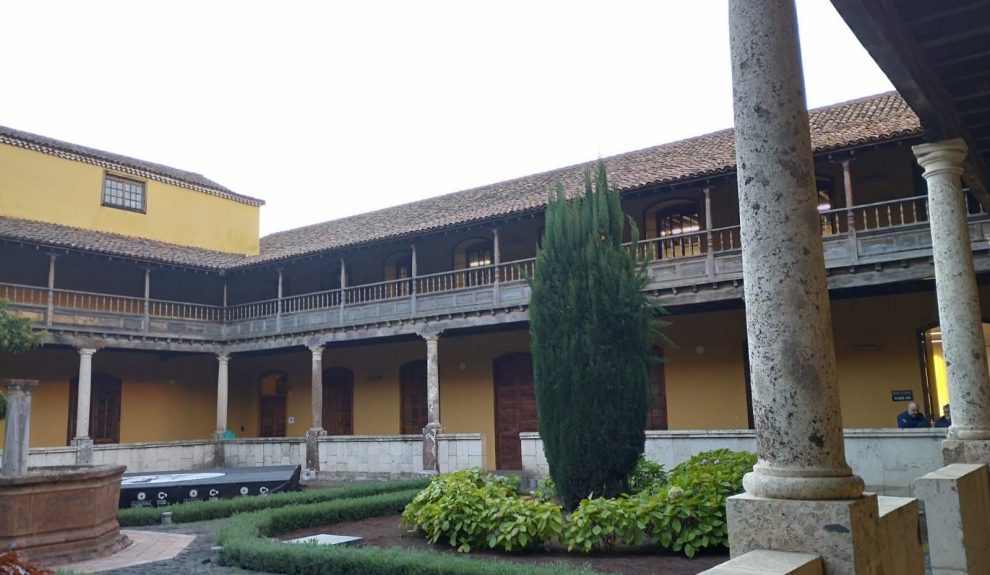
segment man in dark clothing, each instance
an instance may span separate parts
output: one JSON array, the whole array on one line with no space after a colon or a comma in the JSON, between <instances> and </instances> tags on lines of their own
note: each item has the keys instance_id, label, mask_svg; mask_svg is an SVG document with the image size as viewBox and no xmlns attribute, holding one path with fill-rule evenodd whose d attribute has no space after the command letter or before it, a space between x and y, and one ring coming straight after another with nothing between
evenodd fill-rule
<instances>
[{"instance_id":1,"label":"man in dark clothing","mask_svg":"<svg viewBox=\"0 0 990 575\"><path fill-rule=\"evenodd\" d=\"M949 404L945 404L943 408L943 416L936 421L934 425L935 428L948 428L951 424L950 408Z\"/></svg>"},{"instance_id":2,"label":"man in dark clothing","mask_svg":"<svg viewBox=\"0 0 990 575\"><path fill-rule=\"evenodd\" d=\"M929 428L929 422L925 415L919 412L918 405L914 402L910 402L906 410L897 416L897 423L899 428Z\"/></svg>"}]
</instances>

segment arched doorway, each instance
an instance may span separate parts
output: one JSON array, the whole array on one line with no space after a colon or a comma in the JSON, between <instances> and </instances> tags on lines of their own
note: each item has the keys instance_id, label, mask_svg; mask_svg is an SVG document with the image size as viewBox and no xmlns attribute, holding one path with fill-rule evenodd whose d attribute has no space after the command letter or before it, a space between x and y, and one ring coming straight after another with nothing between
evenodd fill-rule
<instances>
[{"instance_id":1,"label":"arched doorway","mask_svg":"<svg viewBox=\"0 0 990 575\"><path fill-rule=\"evenodd\" d=\"M323 371L323 425L328 435L353 435L353 395L354 375L351 369L344 367L331 367Z\"/></svg>"},{"instance_id":2,"label":"arched doorway","mask_svg":"<svg viewBox=\"0 0 990 575\"><path fill-rule=\"evenodd\" d=\"M427 371L426 360L417 360L401 365L400 370L400 434L421 434L428 422Z\"/></svg>"},{"instance_id":3,"label":"arched doorway","mask_svg":"<svg viewBox=\"0 0 990 575\"><path fill-rule=\"evenodd\" d=\"M288 388L287 377L283 372L277 371L263 375L259 381L259 391L260 395L259 408L260 413L259 420L259 437L284 437L286 433L286 408Z\"/></svg>"},{"instance_id":4,"label":"arched doorway","mask_svg":"<svg viewBox=\"0 0 990 575\"><path fill-rule=\"evenodd\" d=\"M532 357L530 353L521 352L504 355L494 360L495 430L496 465L498 469L522 469L520 432L538 432L538 420L533 378Z\"/></svg>"},{"instance_id":5,"label":"arched doorway","mask_svg":"<svg viewBox=\"0 0 990 575\"><path fill-rule=\"evenodd\" d=\"M121 391L121 379L102 373L96 373L91 376L91 387L89 429L88 434L95 444L120 443ZM70 378L70 394L67 439L69 445L75 435L78 400L78 376Z\"/></svg>"}]
</instances>

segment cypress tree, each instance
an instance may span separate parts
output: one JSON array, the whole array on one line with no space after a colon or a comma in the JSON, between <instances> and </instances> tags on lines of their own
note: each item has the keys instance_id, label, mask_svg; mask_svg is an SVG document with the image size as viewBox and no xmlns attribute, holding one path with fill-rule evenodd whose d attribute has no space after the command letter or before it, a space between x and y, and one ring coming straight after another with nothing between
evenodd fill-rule
<instances>
[{"instance_id":1,"label":"cypress tree","mask_svg":"<svg viewBox=\"0 0 990 575\"><path fill-rule=\"evenodd\" d=\"M586 169L584 194L568 202L562 185L558 184L548 203L543 244L537 255L529 313L539 425L550 472L565 508L572 509L591 493L611 498L622 492L625 479L644 450L646 415L651 401L648 376L655 316L663 311L642 292L646 282L645 269L637 263L634 249L621 245L627 219L634 247L639 235L635 223L622 212L618 191L608 185L605 163L599 160L594 176Z\"/></svg>"}]
</instances>

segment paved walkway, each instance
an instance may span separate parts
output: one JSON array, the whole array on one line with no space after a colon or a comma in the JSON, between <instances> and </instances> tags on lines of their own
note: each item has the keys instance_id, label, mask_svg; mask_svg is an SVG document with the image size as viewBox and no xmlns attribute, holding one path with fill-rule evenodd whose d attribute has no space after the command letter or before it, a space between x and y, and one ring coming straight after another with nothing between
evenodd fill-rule
<instances>
[{"instance_id":1,"label":"paved walkway","mask_svg":"<svg viewBox=\"0 0 990 575\"><path fill-rule=\"evenodd\" d=\"M78 573L95 573L172 559L185 549L196 539L195 535L132 530L122 530L121 533L125 535L131 540L132 544L117 553L106 557L60 566L58 570Z\"/></svg>"}]
</instances>

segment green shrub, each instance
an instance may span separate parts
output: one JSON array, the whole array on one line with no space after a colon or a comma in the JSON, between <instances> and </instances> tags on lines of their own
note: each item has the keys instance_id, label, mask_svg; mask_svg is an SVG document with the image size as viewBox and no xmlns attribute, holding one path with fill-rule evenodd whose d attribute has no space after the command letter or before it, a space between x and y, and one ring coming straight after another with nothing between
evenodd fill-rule
<instances>
[{"instance_id":1,"label":"green shrub","mask_svg":"<svg viewBox=\"0 0 990 575\"><path fill-rule=\"evenodd\" d=\"M636 466L626 479L627 488L629 494L637 494L645 490L666 485L668 480L667 474L662 465L654 461L648 459L641 454L638 460Z\"/></svg>"},{"instance_id":2,"label":"green shrub","mask_svg":"<svg viewBox=\"0 0 990 575\"><path fill-rule=\"evenodd\" d=\"M118 521L122 527L145 526L160 523L160 516L163 511L170 511L173 515L173 521L179 523L225 518L238 513L295 505L361 497L420 488L428 485L429 479L412 479L334 488L221 500L184 503L160 507L123 509L118 512Z\"/></svg>"},{"instance_id":3,"label":"green shrub","mask_svg":"<svg viewBox=\"0 0 990 575\"><path fill-rule=\"evenodd\" d=\"M646 538L670 550L692 557L700 550L712 547L727 547L728 543L725 514L725 499L710 483L703 483L688 489L676 485L639 494L637 507L638 521Z\"/></svg>"},{"instance_id":4,"label":"green shrub","mask_svg":"<svg viewBox=\"0 0 990 575\"><path fill-rule=\"evenodd\" d=\"M219 543L223 545L222 556L225 564L253 570L296 575L556 575L578 574L593 575L597 572L561 564L545 566L520 565L496 561L481 560L431 552L417 552L394 548L388 549L334 546L287 544L267 539L289 526L292 530L309 528L393 513L412 500L415 493L408 491L361 498L336 500L324 503L281 508L237 515L220 531Z\"/></svg>"},{"instance_id":5,"label":"green shrub","mask_svg":"<svg viewBox=\"0 0 990 575\"><path fill-rule=\"evenodd\" d=\"M630 545L638 544L642 537L642 530L639 526L637 510L638 500L622 496L614 499L600 498L590 498L582 500L577 508L568 516L561 540L567 547L569 551L576 549L589 554L593 549L610 550L618 541Z\"/></svg>"},{"instance_id":6,"label":"green shrub","mask_svg":"<svg viewBox=\"0 0 990 575\"><path fill-rule=\"evenodd\" d=\"M557 492L556 485L552 477L548 475L546 475L539 480L536 488L532 493L532 495L535 499L546 502L559 502L559 496Z\"/></svg>"},{"instance_id":7,"label":"green shrub","mask_svg":"<svg viewBox=\"0 0 990 575\"><path fill-rule=\"evenodd\" d=\"M518 494L518 477L503 477L486 474L475 468L441 475L415 497L403 513L403 521L423 532L431 543L436 543L442 539L460 552L469 552L472 548L481 547L511 551L533 548L559 536L563 523L560 507L556 504L523 497Z\"/></svg>"},{"instance_id":8,"label":"green shrub","mask_svg":"<svg viewBox=\"0 0 990 575\"><path fill-rule=\"evenodd\" d=\"M726 449L719 449L699 453L678 465L670 472L668 480L671 485L677 485L686 489L698 484L712 484L717 490L723 501L726 497L743 492L742 480L743 476L752 470L757 461L757 456L750 452L737 452Z\"/></svg>"}]
</instances>

